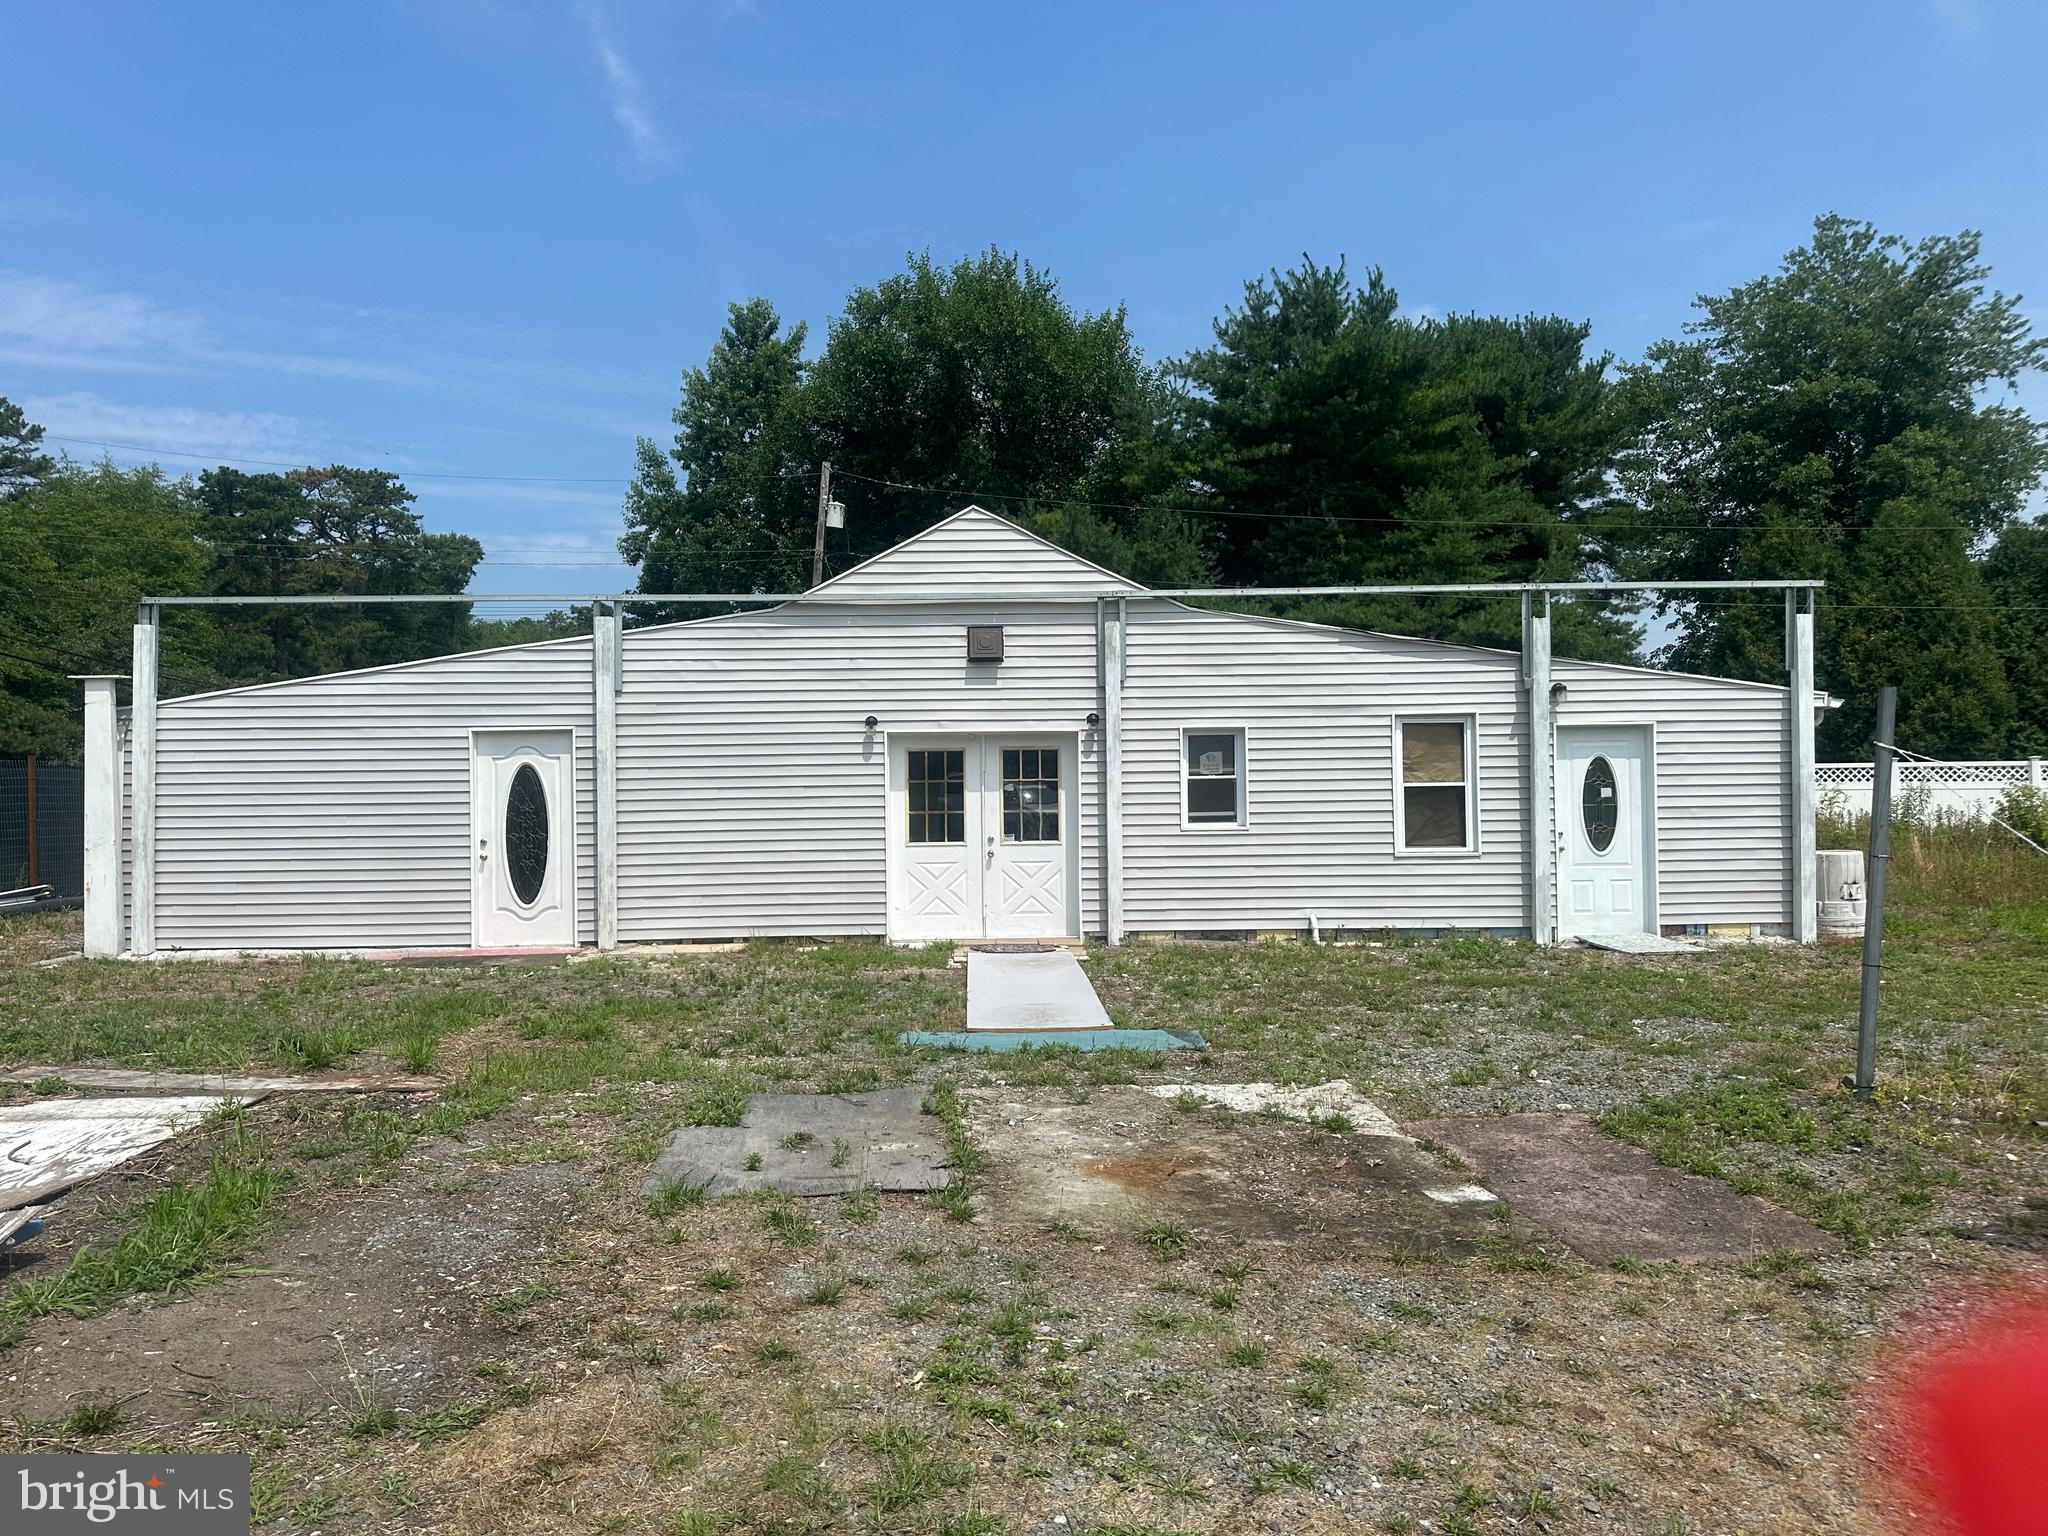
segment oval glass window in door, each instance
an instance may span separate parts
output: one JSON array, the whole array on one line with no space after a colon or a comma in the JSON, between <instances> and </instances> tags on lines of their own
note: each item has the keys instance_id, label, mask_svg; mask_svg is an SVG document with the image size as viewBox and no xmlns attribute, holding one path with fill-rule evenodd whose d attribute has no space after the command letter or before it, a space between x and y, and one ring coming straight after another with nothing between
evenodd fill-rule
<instances>
[{"instance_id":1,"label":"oval glass window in door","mask_svg":"<svg viewBox=\"0 0 2048 1536\"><path fill-rule=\"evenodd\" d=\"M545 788L535 768L529 762L518 767L510 786L505 807L504 852L508 877L516 897L523 905L531 905L541 892L549 865L550 817Z\"/></svg>"},{"instance_id":2,"label":"oval glass window in door","mask_svg":"<svg viewBox=\"0 0 2048 1536\"><path fill-rule=\"evenodd\" d=\"M1612 843L1618 823L1618 799L1616 775L1609 761L1603 756L1595 756L1587 767L1582 786L1582 817L1588 842L1595 852L1605 852Z\"/></svg>"}]
</instances>

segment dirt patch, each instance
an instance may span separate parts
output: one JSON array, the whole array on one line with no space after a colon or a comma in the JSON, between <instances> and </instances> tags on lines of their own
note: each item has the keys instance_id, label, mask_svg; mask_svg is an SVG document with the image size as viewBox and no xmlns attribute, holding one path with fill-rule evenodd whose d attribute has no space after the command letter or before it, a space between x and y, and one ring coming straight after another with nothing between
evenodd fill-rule
<instances>
[{"instance_id":1,"label":"dirt patch","mask_svg":"<svg viewBox=\"0 0 2048 1536\"><path fill-rule=\"evenodd\" d=\"M1583 1258L1603 1263L1627 1257L1653 1262L1743 1261L1777 1249L1834 1254L1842 1246L1836 1239L1802 1219L1725 1184L1667 1166L1640 1149L1602 1134L1583 1115L1516 1114L1499 1116L1447 1118L1416 1122L1409 1129L1445 1144L1480 1168L1486 1183L1522 1217L1553 1233Z\"/></svg>"},{"instance_id":2,"label":"dirt patch","mask_svg":"<svg viewBox=\"0 0 2048 1536\"><path fill-rule=\"evenodd\" d=\"M969 1123L987 1158L990 1220L1036 1227L1053 1220L1136 1233L1169 1221L1197 1232L1273 1242L1318 1242L1342 1249L1468 1254L1492 1228L1486 1203L1445 1204L1426 1193L1460 1181L1442 1162L1401 1136L1329 1133L1297 1121L1187 1109L1142 1088L1097 1089L1081 1104L1050 1090L971 1092Z\"/></svg>"},{"instance_id":3,"label":"dirt patch","mask_svg":"<svg viewBox=\"0 0 2048 1536\"><path fill-rule=\"evenodd\" d=\"M45 1318L10 1356L0 1386L0 1412L27 1420L61 1415L80 1395L131 1401L131 1414L164 1425L185 1425L248 1409L274 1415L340 1416L369 1400L410 1411L451 1396L471 1380L475 1367L511 1344L512 1331L487 1303L546 1275L545 1246L552 1232L575 1219L588 1174L556 1163L483 1169L489 1149L450 1147L431 1163L385 1185L325 1192L297 1211L295 1228L271 1240L228 1277L164 1306L140 1301L96 1319Z\"/></svg>"}]
</instances>

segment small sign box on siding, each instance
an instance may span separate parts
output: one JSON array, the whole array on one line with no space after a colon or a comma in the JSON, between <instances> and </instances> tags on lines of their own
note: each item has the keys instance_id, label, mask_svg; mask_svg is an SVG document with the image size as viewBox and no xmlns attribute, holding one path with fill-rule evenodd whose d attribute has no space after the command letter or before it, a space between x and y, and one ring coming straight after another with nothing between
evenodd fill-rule
<instances>
[{"instance_id":1,"label":"small sign box on siding","mask_svg":"<svg viewBox=\"0 0 2048 1536\"><path fill-rule=\"evenodd\" d=\"M985 662L1000 663L1004 658L1004 631L1001 625L972 625L967 627L967 657L970 662Z\"/></svg>"}]
</instances>

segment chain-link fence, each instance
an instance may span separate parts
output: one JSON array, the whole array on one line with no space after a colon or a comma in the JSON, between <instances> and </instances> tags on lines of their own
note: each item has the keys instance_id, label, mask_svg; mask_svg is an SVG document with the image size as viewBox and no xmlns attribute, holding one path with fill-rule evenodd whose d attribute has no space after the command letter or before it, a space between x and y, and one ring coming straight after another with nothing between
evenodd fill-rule
<instances>
[{"instance_id":1,"label":"chain-link fence","mask_svg":"<svg viewBox=\"0 0 2048 1536\"><path fill-rule=\"evenodd\" d=\"M60 901L83 899L83 768L31 759L0 761L0 890L47 883Z\"/></svg>"}]
</instances>

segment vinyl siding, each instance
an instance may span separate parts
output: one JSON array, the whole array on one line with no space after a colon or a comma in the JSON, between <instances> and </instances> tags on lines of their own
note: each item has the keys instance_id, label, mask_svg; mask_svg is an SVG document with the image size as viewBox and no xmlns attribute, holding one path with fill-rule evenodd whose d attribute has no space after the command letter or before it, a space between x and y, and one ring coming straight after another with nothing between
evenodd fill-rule
<instances>
[{"instance_id":1,"label":"vinyl siding","mask_svg":"<svg viewBox=\"0 0 2048 1536\"><path fill-rule=\"evenodd\" d=\"M1791 833L1787 688L1561 660L1553 662L1553 680L1567 685L1556 723L1645 723L1654 727L1657 876L1660 923L1785 924L1790 916L1787 851Z\"/></svg>"},{"instance_id":2,"label":"vinyl siding","mask_svg":"<svg viewBox=\"0 0 2048 1536\"><path fill-rule=\"evenodd\" d=\"M1131 603L1124 734L1125 920L1131 930L1305 929L1311 911L1323 927L1526 927L1523 752L1527 720L1517 656L1149 603ZM1397 714L1476 715L1480 844L1478 853L1395 853L1392 729ZM1243 727L1248 814L1244 828L1181 826L1180 734L1183 728Z\"/></svg>"},{"instance_id":3,"label":"vinyl siding","mask_svg":"<svg viewBox=\"0 0 2048 1536\"><path fill-rule=\"evenodd\" d=\"M933 593L943 594L1012 591L1072 591L1078 595L1131 590L1132 584L1040 539L1007 520L972 507L815 589L819 597Z\"/></svg>"},{"instance_id":4,"label":"vinyl siding","mask_svg":"<svg viewBox=\"0 0 2048 1536\"><path fill-rule=\"evenodd\" d=\"M166 702L158 710L157 935L160 949L463 947L471 944L470 729L569 728L574 736L577 914L580 940L594 938L591 660L588 640L498 650Z\"/></svg>"},{"instance_id":5,"label":"vinyl siding","mask_svg":"<svg viewBox=\"0 0 2048 1536\"><path fill-rule=\"evenodd\" d=\"M762 613L626 632L618 728L620 934L623 941L755 936L881 935L887 932L886 739L892 733L1078 732L1083 925L1100 930L1100 758L1084 717L1098 707L1094 604L839 606L815 599ZM969 623L1002 623L1007 657L999 664L966 662L965 629ZM862 725L869 713L881 721L873 736Z\"/></svg>"}]
</instances>

